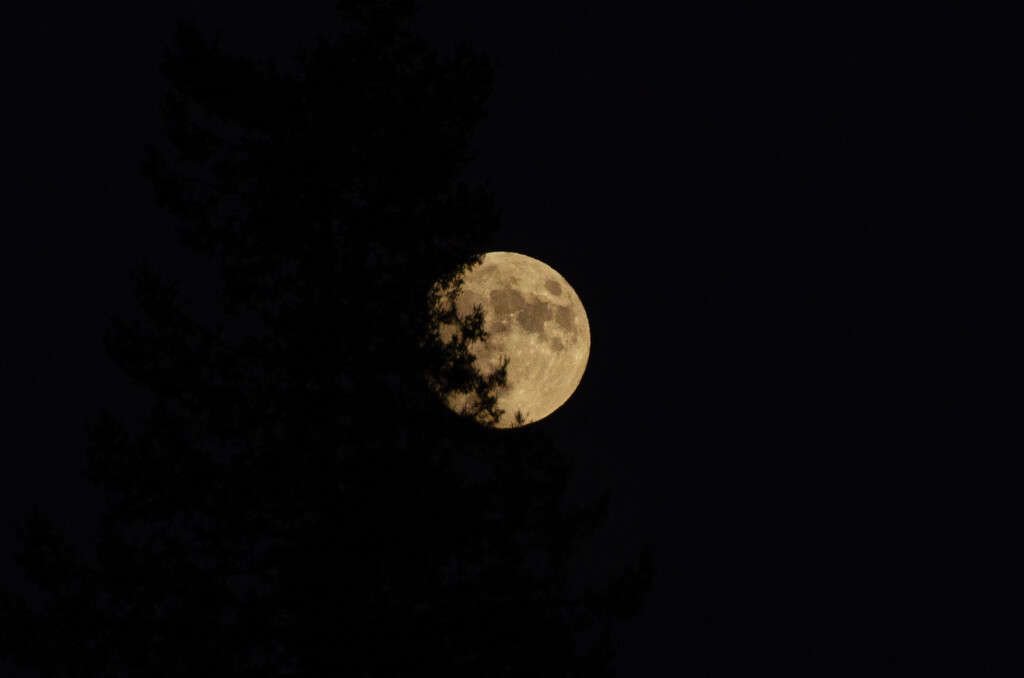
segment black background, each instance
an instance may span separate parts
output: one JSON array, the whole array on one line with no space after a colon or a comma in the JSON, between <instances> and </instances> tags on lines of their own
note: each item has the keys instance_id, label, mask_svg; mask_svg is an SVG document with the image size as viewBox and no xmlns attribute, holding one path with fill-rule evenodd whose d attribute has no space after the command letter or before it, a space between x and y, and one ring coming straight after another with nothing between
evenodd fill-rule
<instances>
[{"instance_id":1,"label":"black background","mask_svg":"<svg viewBox=\"0 0 1024 678\"><path fill-rule=\"evenodd\" d=\"M1007 556L1021 525L1013 510L1014 465L997 430L1012 401L991 395L1013 382L994 355L1020 308L1013 280L1018 252L1006 235L1021 223L1020 114L1010 106L1020 82L1008 19L965 8L954 14L872 14L841 2L799 13L731 2L691 8L687 3L487 2L437 0L421 2L420 26L442 46L464 38L496 61L492 113L480 130L474 176L491 180L504 216L495 247L544 260L566 277L586 305L594 343L587 372L573 399L541 425L570 453L579 498L611 491L610 517L579 558L580 581L597 580L628 561L646 540L654 548L655 584L641 617L620 630L618 664L623 676L719 675L816 664L892 666L907 675L941 666L964 675L992 675L1019 627L996 621L1020 592ZM177 20L196 17L207 30L222 28L227 49L279 58L332 23L334 3L232 2L8 2L3 4L2 229L0 233L1 581L21 587L13 556L14 526L32 504L46 508L84 545L98 513L97 499L82 477L86 425L103 404L118 412L135 412L137 397L101 350L101 332L110 315L133 313L128 270L145 259L201 295L211 273L182 253L138 170L144 144L159 142L160 54Z\"/></svg>"}]
</instances>

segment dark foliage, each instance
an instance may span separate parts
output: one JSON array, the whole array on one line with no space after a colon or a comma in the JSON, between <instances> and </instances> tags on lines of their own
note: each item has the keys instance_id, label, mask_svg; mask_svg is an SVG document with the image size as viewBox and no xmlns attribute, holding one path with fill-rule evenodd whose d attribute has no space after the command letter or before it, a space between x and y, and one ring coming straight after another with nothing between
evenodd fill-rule
<instances>
[{"instance_id":1,"label":"dark foliage","mask_svg":"<svg viewBox=\"0 0 1024 678\"><path fill-rule=\"evenodd\" d=\"M569 558L602 517L603 504L577 509L564 500L569 464L539 430L498 431L477 424L495 418L495 401L486 397L504 373L479 374L467 349L485 339L480 315L453 319L431 283L455 280L498 223L490 193L457 179L471 156L468 136L487 110L489 65L465 46L441 55L412 35L404 3L375 2L343 9L337 37L300 52L292 68L226 55L194 27L182 27L162 66L171 86L163 110L174 158L151 149L144 164L162 206L179 219L183 244L215 263L222 274L223 325L212 327L189 315L174 286L143 269L136 275L140 318L113 322L105 339L112 358L153 397L149 414L138 426L110 415L95 423L91 437L89 472L106 497L103 521L91 554L76 554L40 515L25 522L20 563L45 600L38 608L8 594L3 599L0 651L52 676L609 676L609 622L633 611L651 576L646 558L603 591L572 592ZM463 419L450 414L434 390L477 392L479 408ZM442 316L462 327L457 340L445 343L432 329Z\"/></svg>"}]
</instances>

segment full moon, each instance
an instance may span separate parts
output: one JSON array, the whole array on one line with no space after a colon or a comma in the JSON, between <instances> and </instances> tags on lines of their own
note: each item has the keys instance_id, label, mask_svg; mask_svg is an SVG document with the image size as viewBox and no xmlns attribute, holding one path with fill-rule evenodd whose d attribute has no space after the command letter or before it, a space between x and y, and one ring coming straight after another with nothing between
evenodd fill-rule
<instances>
[{"instance_id":1,"label":"full moon","mask_svg":"<svg viewBox=\"0 0 1024 678\"><path fill-rule=\"evenodd\" d=\"M583 306L575 291L561 275L545 263L525 255L509 252L490 252L483 256L481 263L465 272L462 288L455 300L455 307L460 318L472 313L476 305L483 310L486 339L475 343L470 350L475 357L475 365L482 372L494 371L507 357L507 386L496 389L497 406L504 411L495 426L506 429L515 426L518 412L528 424L548 416L567 401L580 383L588 361L590 346L589 323ZM446 402L453 411L461 412L470 395L454 393ZM453 326L442 327L442 334L454 332Z\"/></svg>"}]
</instances>

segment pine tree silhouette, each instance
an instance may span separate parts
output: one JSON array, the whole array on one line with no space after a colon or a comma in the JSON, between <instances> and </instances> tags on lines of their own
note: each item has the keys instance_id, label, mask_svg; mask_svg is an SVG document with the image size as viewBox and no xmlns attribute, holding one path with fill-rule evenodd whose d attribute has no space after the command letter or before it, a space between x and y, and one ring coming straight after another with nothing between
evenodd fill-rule
<instances>
[{"instance_id":1,"label":"pine tree silhouette","mask_svg":"<svg viewBox=\"0 0 1024 678\"><path fill-rule=\"evenodd\" d=\"M455 318L431 284L456 279L485 247L499 219L489 190L458 179L472 155L468 136L486 112L490 72L488 61L465 46L440 54L412 33L408 2L366 2L342 8L337 37L299 52L291 68L226 54L194 26L182 26L162 65L170 86L163 110L174 159L150 149L144 165L161 205L179 220L184 246L215 263L222 276L223 325L211 327L192 317L175 286L142 268L135 274L140 317L113 321L105 338L117 365L152 395L152 407L138 426L108 414L92 426L89 453L90 478L104 491L104 513L90 558L75 552L42 515L25 521L20 564L46 603L36 608L15 594L4 593L0 631L2 653L48 676L610 676L610 624L635 610L651 576L646 553L603 590L571 593L569 558L604 515L604 502L578 509L565 500L569 463L542 433L525 427L502 432L478 424L498 416L492 392L505 373L480 374L468 349L484 340L481 314ZM436 393L454 389L477 392L479 407L462 419L450 413ZM460 325L459 338L445 343L433 329L441 316Z\"/></svg>"}]
</instances>

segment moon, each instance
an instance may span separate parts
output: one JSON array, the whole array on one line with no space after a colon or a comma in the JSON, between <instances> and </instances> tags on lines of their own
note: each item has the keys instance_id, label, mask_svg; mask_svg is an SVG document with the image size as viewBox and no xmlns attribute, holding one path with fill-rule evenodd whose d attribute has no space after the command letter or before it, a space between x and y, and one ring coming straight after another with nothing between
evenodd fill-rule
<instances>
[{"instance_id":1,"label":"moon","mask_svg":"<svg viewBox=\"0 0 1024 678\"><path fill-rule=\"evenodd\" d=\"M516 414L521 413L525 423L533 423L550 415L568 400L581 382L588 361L590 349L590 327L584 307L575 291L561 275L545 263L525 255L511 252L489 252L483 256L481 263L465 272L462 288L455 300L456 311L460 317L470 314L476 305L483 309L486 339L475 343L470 349L480 372L488 373L499 367L504 358L508 358L507 385L496 390L497 406L504 411L496 425L499 429L517 426ZM454 412L461 412L471 395L454 393L446 402ZM441 327L442 334L454 332L454 326Z\"/></svg>"}]
</instances>

